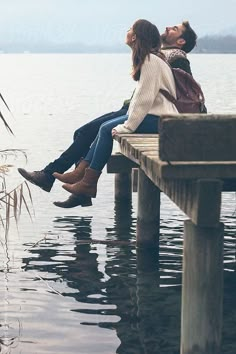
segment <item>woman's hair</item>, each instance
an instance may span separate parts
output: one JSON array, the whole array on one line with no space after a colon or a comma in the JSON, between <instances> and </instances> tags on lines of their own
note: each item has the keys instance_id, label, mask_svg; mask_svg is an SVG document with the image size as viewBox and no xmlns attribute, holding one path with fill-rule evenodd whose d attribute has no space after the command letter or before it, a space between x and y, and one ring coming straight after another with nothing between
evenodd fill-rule
<instances>
[{"instance_id":1,"label":"woman's hair","mask_svg":"<svg viewBox=\"0 0 236 354\"><path fill-rule=\"evenodd\" d=\"M133 67L132 76L135 81L139 81L141 71L141 67L147 55L148 55L149 57L150 53L157 54L159 53L161 46L161 39L160 34L156 26L146 20L140 19L133 24L132 28L135 35L136 35L136 39L133 43L132 48L132 55Z\"/></svg>"}]
</instances>

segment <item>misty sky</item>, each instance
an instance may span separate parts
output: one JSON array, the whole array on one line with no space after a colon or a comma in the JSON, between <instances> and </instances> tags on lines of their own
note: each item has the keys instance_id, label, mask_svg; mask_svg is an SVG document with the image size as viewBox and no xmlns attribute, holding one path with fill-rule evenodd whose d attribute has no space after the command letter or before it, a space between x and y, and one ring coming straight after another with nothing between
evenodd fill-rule
<instances>
[{"instance_id":1,"label":"misty sky","mask_svg":"<svg viewBox=\"0 0 236 354\"><path fill-rule=\"evenodd\" d=\"M126 31L135 20L139 18L144 18L151 21L156 24L162 34L166 25L171 25L179 23L184 19L188 19L199 36L210 34L218 34L223 31L228 33L232 29L236 30L236 0L198 0L194 1L188 0L165 1L153 0L62 0L0 0L1 21L0 22L0 43L7 42L23 41L30 42L42 42L46 41L55 43L76 42L74 41L83 42L90 45L95 44L108 44L123 43L124 36Z\"/></svg>"}]
</instances>

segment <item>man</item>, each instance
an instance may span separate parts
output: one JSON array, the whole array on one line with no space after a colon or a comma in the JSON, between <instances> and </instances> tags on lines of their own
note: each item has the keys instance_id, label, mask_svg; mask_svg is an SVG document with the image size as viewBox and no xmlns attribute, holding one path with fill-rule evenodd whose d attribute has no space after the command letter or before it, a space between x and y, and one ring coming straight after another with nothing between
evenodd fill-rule
<instances>
[{"instance_id":1,"label":"man","mask_svg":"<svg viewBox=\"0 0 236 354\"><path fill-rule=\"evenodd\" d=\"M123 105L119 111L109 113L93 120L75 131L74 136L74 141L70 147L58 158L53 162L49 163L43 170L37 171L29 172L24 169L20 168L18 170L21 175L30 182L38 186L49 193L56 178L65 183L74 183L75 177L77 181L77 169L72 172L62 174L74 164L78 163L87 153L98 132L100 127L103 123L115 118L126 114L128 110L130 101L131 99L125 101ZM196 44L197 35L196 34L191 27L188 21L185 21L181 24L171 27L167 27L166 30L162 35L162 51L165 55L167 60L172 67L179 68L191 74L190 64L187 58L186 54L192 50ZM71 195L66 202L55 202L54 204L60 207L69 208L80 205L83 206L88 206L92 205L91 198L83 196L77 196ZM82 159L80 165L84 163Z\"/></svg>"},{"instance_id":2,"label":"man","mask_svg":"<svg viewBox=\"0 0 236 354\"><path fill-rule=\"evenodd\" d=\"M197 38L195 32L191 28L188 21L185 21L181 24L171 27L166 27L166 31L161 35L162 41L162 51L165 55L166 59L173 68L180 68L185 71L192 75L189 61L187 57L186 53L188 53L195 47Z\"/></svg>"}]
</instances>

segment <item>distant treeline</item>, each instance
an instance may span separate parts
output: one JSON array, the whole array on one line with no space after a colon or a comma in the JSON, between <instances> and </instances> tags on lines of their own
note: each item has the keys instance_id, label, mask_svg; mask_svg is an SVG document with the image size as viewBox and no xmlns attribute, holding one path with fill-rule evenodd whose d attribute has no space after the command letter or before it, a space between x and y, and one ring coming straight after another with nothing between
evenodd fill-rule
<instances>
[{"instance_id":1,"label":"distant treeline","mask_svg":"<svg viewBox=\"0 0 236 354\"><path fill-rule=\"evenodd\" d=\"M130 51L127 46L123 43L115 43L112 45L105 45L97 43L96 45L88 45L85 43L78 42L62 43L57 43L57 44L44 41L42 42L6 42L0 41L0 53L20 53L24 52L39 53L129 53ZM198 39L197 45L193 52L198 53L236 53L236 36L232 35L227 35L225 36L205 36Z\"/></svg>"},{"instance_id":2,"label":"distant treeline","mask_svg":"<svg viewBox=\"0 0 236 354\"><path fill-rule=\"evenodd\" d=\"M228 36L205 36L198 39L196 48L194 50L195 53L236 53L236 36L230 35L226 35Z\"/></svg>"}]
</instances>

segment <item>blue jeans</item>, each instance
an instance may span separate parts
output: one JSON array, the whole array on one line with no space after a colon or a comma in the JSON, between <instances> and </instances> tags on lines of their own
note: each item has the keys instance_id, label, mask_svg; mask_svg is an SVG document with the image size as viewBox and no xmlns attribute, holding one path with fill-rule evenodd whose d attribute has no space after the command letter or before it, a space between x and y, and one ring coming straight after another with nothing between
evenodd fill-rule
<instances>
[{"instance_id":1,"label":"blue jeans","mask_svg":"<svg viewBox=\"0 0 236 354\"><path fill-rule=\"evenodd\" d=\"M128 111L128 106L123 106L119 111L113 112L108 113L91 121L83 126L76 130L74 134L74 141L57 159L50 163L44 168L44 172L50 175L54 172L64 173L67 170L74 164L76 164L81 158L86 156L88 152L90 147L97 135L100 127L104 122L107 122L117 117L124 115Z\"/></svg>"},{"instance_id":2,"label":"blue jeans","mask_svg":"<svg viewBox=\"0 0 236 354\"><path fill-rule=\"evenodd\" d=\"M115 118L108 122L103 123L100 128L98 134L85 158L90 164L90 168L100 171L104 168L111 155L113 146L113 139L111 133L113 128L119 124L123 124L127 120L128 116L124 115L119 117ZM149 134L154 133L158 133L158 123L159 117L154 115L148 114L144 119L135 132L136 133Z\"/></svg>"}]
</instances>

